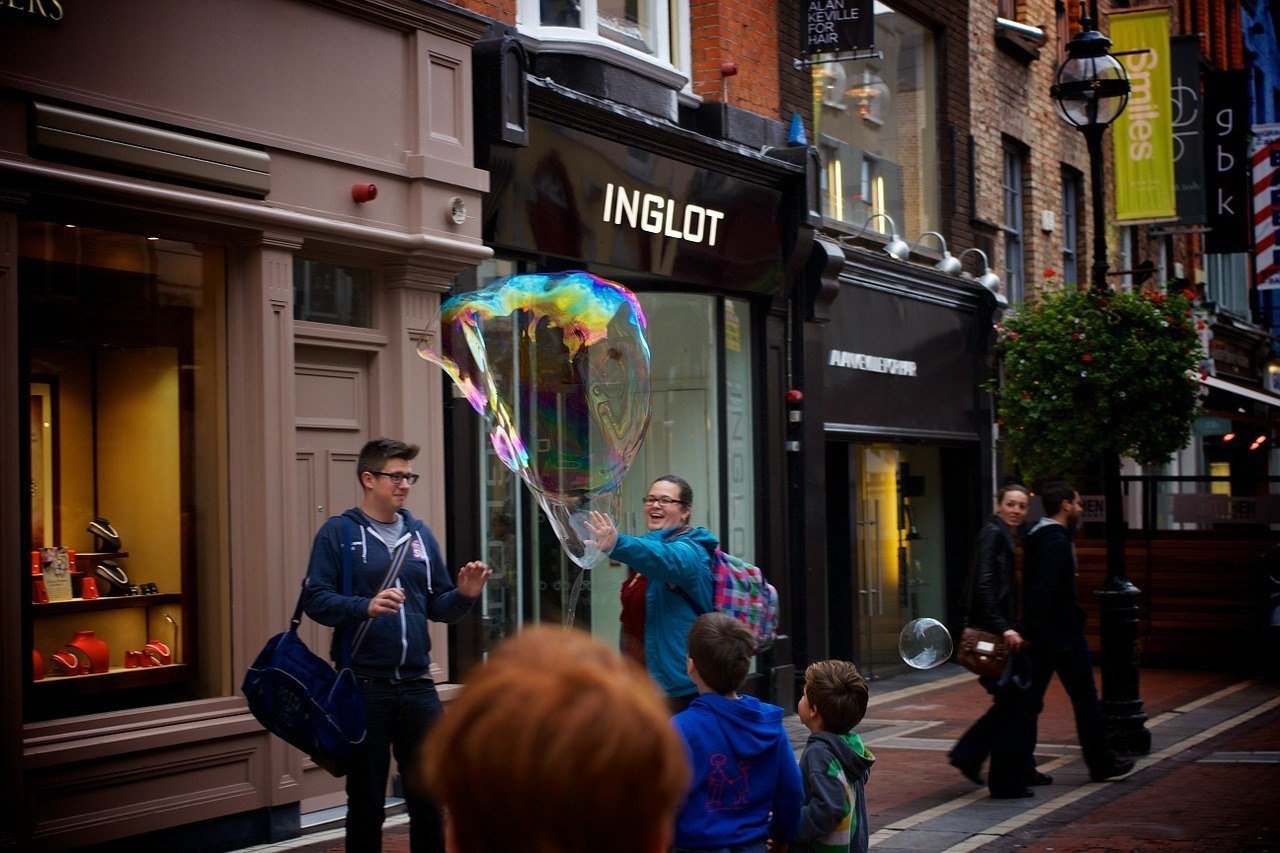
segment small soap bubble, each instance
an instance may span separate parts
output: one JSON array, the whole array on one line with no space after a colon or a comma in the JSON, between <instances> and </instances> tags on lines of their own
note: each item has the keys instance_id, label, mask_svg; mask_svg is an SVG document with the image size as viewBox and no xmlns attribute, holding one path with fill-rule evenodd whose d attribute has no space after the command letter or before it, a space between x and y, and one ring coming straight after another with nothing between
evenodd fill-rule
<instances>
[{"instance_id":1,"label":"small soap bubble","mask_svg":"<svg viewBox=\"0 0 1280 853\"><path fill-rule=\"evenodd\" d=\"M917 669L930 669L940 665L950 659L953 649L952 639L945 625L934 618L917 618L907 623L901 631L899 639L899 650L902 660L910 666Z\"/></svg>"}]
</instances>

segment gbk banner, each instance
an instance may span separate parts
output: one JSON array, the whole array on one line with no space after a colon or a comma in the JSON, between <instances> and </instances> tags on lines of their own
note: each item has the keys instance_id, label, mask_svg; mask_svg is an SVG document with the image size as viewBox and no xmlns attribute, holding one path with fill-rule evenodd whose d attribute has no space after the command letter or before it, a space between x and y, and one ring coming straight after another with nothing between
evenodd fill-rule
<instances>
[{"instance_id":1,"label":"gbk banner","mask_svg":"<svg viewBox=\"0 0 1280 853\"><path fill-rule=\"evenodd\" d=\"M1113 10L1111 14L1111 35L1114 53L1140 51L1116 57L1128 71L1132 88L1127 107L1113 125L1117 219L1126 222L1171 220L1177 215L1174 173L1171 79L1171 51L1168 8Z\"/></svg>"},{"instance_id":2,"label":"gbk banner","mask_svg":"<svg viewBox=\"0 0 1280 853\"><path fill-rule=\"evenodd\" d=\"M1206 251L1210 254L1230 254L1249 252L1251 247L1252 216L1250 196L1250 171L1247 165L1249 156L1249 73L1244 70L1209 72L1204 81L1205 117L1207 224L1210 230L1206 237Z\"/></svg>"}]
</instances>

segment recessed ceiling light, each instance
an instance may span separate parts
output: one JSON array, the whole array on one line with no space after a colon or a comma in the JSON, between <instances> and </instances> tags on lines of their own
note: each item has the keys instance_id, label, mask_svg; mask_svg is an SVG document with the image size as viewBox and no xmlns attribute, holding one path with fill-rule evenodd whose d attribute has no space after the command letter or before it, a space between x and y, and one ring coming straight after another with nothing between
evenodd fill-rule
<instances>
[{"instance_id":1,"label":"recessed ceiling light","mask_svg":"<svg viewBox=\"0 0 1280 853\"><path fill-rule=\"evenodd\" d=\"M153 236L150 236L146 238L149 241L157 241L161 238Z\"/></svg>"},{"instance_id":2,"label":"recessed ceiling light","mask_svg":"<svg viewBox=\"0 0 1280 853\"><path fill-rule=\"evenodd\" d=\"M77 227L76 225L72 224L66 224L65 227L71 229L73 229Z\"/></svg>"}]
</instances>

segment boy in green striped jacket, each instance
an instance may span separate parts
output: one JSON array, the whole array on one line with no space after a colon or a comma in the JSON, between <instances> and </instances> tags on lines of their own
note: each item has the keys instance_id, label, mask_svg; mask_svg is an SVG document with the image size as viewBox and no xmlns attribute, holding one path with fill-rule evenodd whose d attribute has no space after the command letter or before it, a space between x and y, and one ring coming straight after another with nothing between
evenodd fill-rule
<instances>
[{"instance_id":1,"label":"boy in green striped jacket","mask_svg":"<svg viewBox=\"0 0 1280 853\"><path fill-rule=\"evenodd\" d=\"M798 706L799 717L811 732L800 760L805 793L805 800L799 828L790 845L792 851L867 853L869 841L864 787L875 759L853 728L865 717L869 697L867 684L854 665L846 661L830 660L812 664L806 669L804 691Z\"/></svg>"}]
</instances>

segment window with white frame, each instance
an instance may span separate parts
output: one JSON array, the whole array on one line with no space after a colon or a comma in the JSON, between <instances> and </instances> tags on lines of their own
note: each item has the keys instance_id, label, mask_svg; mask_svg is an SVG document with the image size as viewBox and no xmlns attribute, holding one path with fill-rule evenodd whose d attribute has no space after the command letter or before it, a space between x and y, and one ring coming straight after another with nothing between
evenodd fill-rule
<instances>
[{"instance_id":1,"label":"window with white frame","mask_svg":"<svg viewBox=\"0 0 1280 853\"><path fill-rule=\"evenodd\" d=\"M518 0L518 26L521 31L542 41L575 42L585 45L596 44L618 49L621 53L671 67L688 74L690 50L689 37L689 0Z\"/></svg>"},{"instance_id":2,"label":"window with white frame","mask_svg":"<svg viewBox=\"0 0 1280 853\"><path fill-rule=\"evenodd\" d=\"M1003 192L1004 196L1004 242L1006 298L1011 305L1024 301L1025 297L1024 212L1024 178L1026 154L1022 148L1007 141L1004 148Z\"/></svg>"},{"instance_id":3,"label":"window with white frame","mask_svg":"<svg viewBox=\"0 0 1280 853\"><path fill-rule=\"evenodd\" d=\"M1072 168L1064 168L1062 175L1062 280L1069 285L1080 284L1078 243L1079 239L1078 220L1078 208L1081 195L1082 175Z\"/></svg>"}]
</instances>

